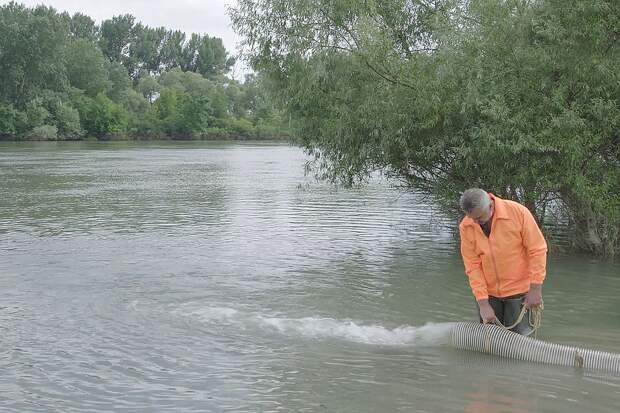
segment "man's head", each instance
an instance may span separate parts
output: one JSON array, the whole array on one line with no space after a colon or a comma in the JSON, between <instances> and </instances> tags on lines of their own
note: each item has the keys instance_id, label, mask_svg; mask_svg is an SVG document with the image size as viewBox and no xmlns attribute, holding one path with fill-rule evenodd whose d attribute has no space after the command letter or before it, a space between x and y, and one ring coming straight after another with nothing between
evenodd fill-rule
<instances>
[{"instance_id":1,"label":"man's head","mask_svg":"<svg viewBox=\"0 0 620 413\"><path fill-rule=\"evenodd\" d=\"M465 214L479 224L484 224L492 218L493 214L493 204L487 192L478 188L472 188L465 191L460 198L460 205Z\"/></svg>"}]
</instances>

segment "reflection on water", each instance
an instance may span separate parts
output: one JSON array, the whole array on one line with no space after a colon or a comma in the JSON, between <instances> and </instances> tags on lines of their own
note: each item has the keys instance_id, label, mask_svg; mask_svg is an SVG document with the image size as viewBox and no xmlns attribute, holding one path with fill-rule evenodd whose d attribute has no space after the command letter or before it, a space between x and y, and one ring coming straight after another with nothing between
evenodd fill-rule
<instances>
[{"instance_id":1,"label":"reflection on water","mask_svg":"<svg viewBox=\"0 0 620 413\"><path fill-rule=\"evenodd\" d=\"M3 411L304 411L373 412L384 411L475 412L495 411L512 412L618 412L620 396L620 378L576 370L527 364L453 350L445 344L450 322L476 317L454 237L445 227L453 224L415 194L400 192L377 180L362 188L347 190L317 183L303 175L304 154L286 145L213 143L77 143L73 144L0 144L0 256L0 370L0 405ZM541 335L547 341L617 352L620 348L619 310L620 266L580 257L551 256L544 294L546 307Z\"/></svg>"}]
</instances>

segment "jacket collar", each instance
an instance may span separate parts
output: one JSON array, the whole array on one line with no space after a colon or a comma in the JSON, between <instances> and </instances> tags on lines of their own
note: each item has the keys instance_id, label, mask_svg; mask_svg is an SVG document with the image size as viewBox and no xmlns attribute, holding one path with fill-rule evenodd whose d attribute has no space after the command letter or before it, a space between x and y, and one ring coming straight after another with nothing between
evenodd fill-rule
<instances>
[{"instance_id":1,"label":"jacket collar","mask_svg":"<svg viewBox=\"0 0 620 413\"><path fill-rule=\"evenodd\" d=\"M494 221L498 219L509 219L506 209L505 202L504 200L496 196L491 193L488 193L489 197L494 201L494 212L492 220ZM474 220L466 216L462 219L462 224L466 226L474 225L478 225Z\"/></svg>"}]
</instances>

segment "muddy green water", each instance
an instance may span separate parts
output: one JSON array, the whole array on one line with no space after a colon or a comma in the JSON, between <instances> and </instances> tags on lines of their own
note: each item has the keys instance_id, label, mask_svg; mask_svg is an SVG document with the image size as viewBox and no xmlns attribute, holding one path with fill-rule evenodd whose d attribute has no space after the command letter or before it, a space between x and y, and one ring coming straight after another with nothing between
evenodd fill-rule
<instances>
[{"instance_id":1,"label":"muddy green water","mask_svg":"<svg viewBox=\"0 0 620 413\"><path fill-rule=\"evenodd\" d=\"M378 180L358 189L339 189L304 176L305 155L297 148L279 144L233 143L102 143L28 144L2 143L0 151L0 410L11 412L157 412L162 411L253 412L620 412L620 377L565 368L527 364L453 350L446 343L450 322L475 318L474 307L458 253L457 242L444 225L451 224L419 195L401 192ZM542 339L620 353L620 264L581 257L549 256Z\"/></svg>"}]
</instances>

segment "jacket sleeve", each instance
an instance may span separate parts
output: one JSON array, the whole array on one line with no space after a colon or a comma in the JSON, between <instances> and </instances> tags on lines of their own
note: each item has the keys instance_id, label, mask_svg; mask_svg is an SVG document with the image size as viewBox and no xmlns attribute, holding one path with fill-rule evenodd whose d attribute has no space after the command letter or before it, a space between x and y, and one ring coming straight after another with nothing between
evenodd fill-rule
<instances>
[{"instance_id":1,"label":"jacket sleeve","mask_svg":"<svg viewBox=\"0 0 620 413\"><path fill-rule=\"evenodd\" d=\"M467 230L460 226L461 249L461 253L464 263L466 273L468 277L470 286L473 294L477 300L488 299L488 293L485 279L482 270L481 261L480 257L476 254L473 240L467 236Z\"/></svg>"},{"instance_id":2,"label":"jacket sleeve","mask_svg":"<svg viewBox=\"0 0 620 413\"><path fill-rule=\"evenodd\" d=\"M526 208L523 208L523 224L522 235L523 243L527 253L528 261L530 282L536 284L542 284L546 276L546 267L547 245L543 235L530 211Z\"/></svg>"}]
</instances>

